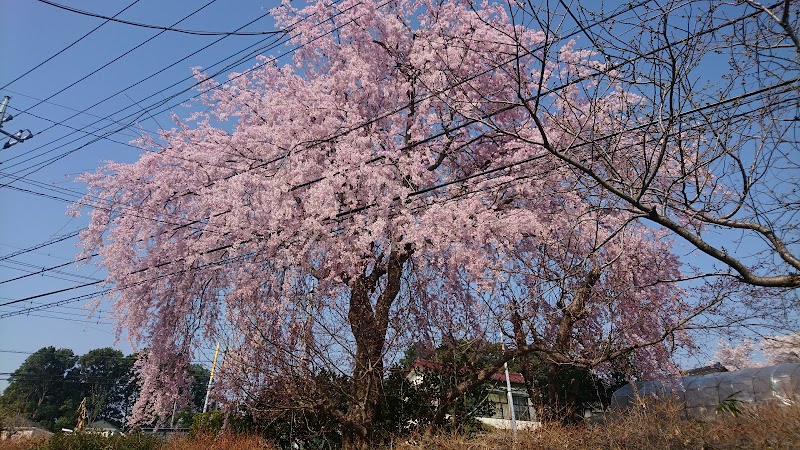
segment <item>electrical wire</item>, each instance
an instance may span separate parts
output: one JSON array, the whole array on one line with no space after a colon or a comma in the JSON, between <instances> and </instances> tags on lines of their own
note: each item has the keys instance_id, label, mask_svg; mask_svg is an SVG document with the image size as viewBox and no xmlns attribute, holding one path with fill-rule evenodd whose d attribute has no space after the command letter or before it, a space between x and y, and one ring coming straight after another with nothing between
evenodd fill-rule
<instances>
[{"instance_id":1,"label":"electrical wire","mask_svg":"<svg viewBox=\"0 0 800 450\"><path fill-rule=\"evenodd\" d=\"M77 80L47 97L43 100L25 109L22 113L27 112L39 106L45 101L50 100L60 94L97 73L153 40L165 33L166 31L162 30L154 35L106 63L100 67L92 71L88 74ZM174 23L172 26L177 25L198 13L204 9L217 1L218 0L211 0L181 19Z\"/></svg>"},{"instance_id":2,"label":"electrical wire","mask_svg":"<svg viewBox=\"0 0 800 450\"><path fill-rule=\"evenodd\" d=\"M57 3L47 0L36 0L63 10L86 16L98 18L119 23L137 27L167 31L193 35L208 36L251 36L272 35L285 33L285 30L273 31L260 31L246 32L234 31L230 32L222 31L203 31L182 29L171 27L166 27L124 20L89 12Z\"/></svg>"},{"instance_id":3,"label":"electrical wire","mask_svg":"<svg viewBox=\"0 0 800 450\"><path fill-rule=\"evenodd\" d=\"M382 119L401 112L411 106L411 102L410 102L394 110L367 121L359 125L343 131L327 139L330 140L338 138L357 130L370 125L378 120ZM38 170L47 165L51 164L60 159L97 141L93 140L77 148L71 150L48 160L38 164L39 167L34 170ZM237 77L229 79L213 87L212 89L218 89L222 86L261 67L262 67L271 61L265 61L264 63L256 65L256 66L238 75ZM316 37L308 42L277 57L272 59L277 59L317 40L339 29L346 24L342 24L322 35ZM460 85L497 67L514 60L514 57L508 61L502 62L492 67L486 71L482 72L471 77L460 81L449 88ZM603 19L604 20L592 25L595 26L610 20L612 20L624 12L628 11L628 8L621 8L618 12L611 14ZM203 80L196 83L185 90L171 96L173 98L199 85L203 82L216 76L223 72L226 68ZM576 29L575 31L566 35L561 39L567 39L576 35L580 31ZM631 8L637 8L649 2L651 0L645 0L636 5L630 5ZM150 108L154 108L164 104L166 102L159 102L148 108L148 112L153 110ZM177 105L176 103L175 105L170 106L155 114L158 114ZM189 98L195 98L202 94L199 93ZM527 54L533 53L536 49L527 51ZM132 115L128 115L124 120L134 116ZM336 14L340 14L347 11L346 9ZM428 98L436 94L431 94L424 98ZM177 104L180 104L186 100L183 100ZM353 18L348 24L355 20ZM5 185L0 185L1 189ZM356 5L349 7L351 8ZM46 153L49 153L51 150Z\"/></svg>"},{"instance_id":4,"label":"electrical wire","mask_svg":"<svg viewBox=\"0 0 800 450\"><path fill-rule=\"evenodd\" d=\"M0 349L0 353L13 354L33 355L39 352L34 351L12 350L10 349ZM125 360L134 355L114 356L110 355L104 355L100 357L104 360ZM191 363L196 363L200 364L205 363L210 363L212 362L211 358L206 360L192 360ZM75 354L72 356L79 359L87 356L94 356L87 353L83 354ZM0 375L10 375L14 373L0 372Z\"/></svg>"},{"instance_id":5,"label":"electrical wire","mask_svg":"<svg viewBox=\"0 0 800 450\"><path fill-rule=\"evenodd\" d=\"M610 16L613 17L613 16L614 15ZM51 197L52 197L52 196L51 195Z\"/></svg>"},{"instance_id":6,"label":"electrical wire","mask_svg":"<svg viewBox=\"0 0 800 450\"><path fill-rule=\"evenodd\" d=\"M191 267L172 272L161 274L149 279L141 281L134 285L111 288L101 291L67 299L67 302L80 298L85 299L103 295L110 292L134 287L143 282L153 282L170 276L184 273L195 270L199 270L218 265L236 262L240 259L254 257L258 252L248 252L237 256L227 257L195 267ZM81 284L30 296L22 299L18 299L0 303L0 307L3 307L61 293L93 286L106 282L106 280L98 280L98 281ZM132 271L131 274L145 272L150 270L157 269L185 260L185 258L181 258L138 270ZM230 248L234 244L230 244L199 253L202 255L213 253ZM8 317L11 315L18 315L22 312L18 312L12 313L0 314L0 318ZM37 307L33 307L27 310L33 311L47 308ZM52 304L46 304L41 306L47 306ZM54 303L61 303L65 300Z\"/></svg>"},{"instance_id":7,"label":"electrical wire","mask_svg":"<svg viewBox=\"0 0 800 450\"><path fill-rule=\"evenodd\" d=\"M4 260L40 249L44 247L58 243L74 237L78 236L81 231L85 230L85 227L50 239L47 241L22 249L13 252L3 256L0 256L0 261L4 261Z\"/></svg>"},{"instance_id":8,"label":"electrical wire","mask_svg":"<svg viewBox=\"0 0 800 450\"><path fill-rule=\"evenodd\" d=\"M30 95L14 90L6 88L1 89L8 92L15 96L19 96L27 98L70 111L79 113L76 115L58 122L65 122L79 115L85 115L97 119L109 120L108 118L82 110L44 99ZM139 128L140 131L144 131L153 136L158 134L156 131ZM138 137L141 135L129 133L125 136ZM36 136L41 135L42 131L38 131ZM44 120L52 122L49 118ZM102 129L102 127L95 127L98 129ZM88 125L85 127L89 127L92 125Z\"/></svg>"},{"instance_id":9,"label":"electrical wire","mask_svg":"<svg viewBox=\"0 0 800 450\"><path fill-rule=\"evenodd\" d=\"M69 120L75 117L79 114L83 113L132 88L173 67L191 57L209 48L227 38L227 36L225 36L210 43L140 80L93 104L65 120ZM279 36L277 40L260 47L259 46L270 39L269 37L261 40L230 56L208 67L208 69L213 68L227 60L233 58L242 53L249 51L251 52L239 59L235 65L242 61L251 57L255 54L275 48L287 41L283 36ZM155 92L142 100L148 100L174 87L187 80L191 80L194 76L189 76L180 80L165 88ZM109 115L104 118L89 125L90 126L95 125L102 121L108 120L121 125L121 121L115 121L110 118L115 115L121 113L133 106L128 106ZM237 30L242 29L268 16L270 13L265 13L238 28ZM303 21L310 19L314 15L310 15L302 18L291 24L287 29L287 34L296 26ZM36 148L41 148L58 141L74 133L69 133L67 135ZM39 136L40 135L53 127L52 126L38 132ZM124 120L134 116L135 112L123 119ZM201 83L195 83L189 88L191 89ZM16 158L16 157L7 159L6 163ZM76 141L77 140L73 140L65 146ZM47 101L40 99L40 103ZM124 127L130 127L130 123ZM346 8L343 12L351 8ZM218 74L227 69L218 72ZM166 100L161 104L166 103Z\"/></svg>"},{"instance_id":10,"label":"electrical wire","mask_svg":"<svg viewBox=\"0 0 800 450\"><path fill-rule=\"evenodd\" d=\"M9 82L2 86L0 90L5 89L14 83L23 78L74 46L93 33L106 24L112 19L115 18L130 8L137 4L140 0L135 0L106 21L96 27L51 56Z\"/></svg>"},{"instance_id":11,"label":"electrical wire","mask_svg":"<svg viewBox=\"0 0 800 450\"><path fill-rule=\"evenodd\" d=\"M39 275L69 281L75 282L75 279L79 279L93 281L100 281L100 279L55 269L47 268L32 264L13 260L9 260L4 263L0 263L0 267L25 272L27 275L13 279L0 282L2 284L22 278ZM68 276L72 278L72 280L52 275L49 273L53 273ZM69 262L67 265L75 263Z\"/></svg>"}]
</instances>

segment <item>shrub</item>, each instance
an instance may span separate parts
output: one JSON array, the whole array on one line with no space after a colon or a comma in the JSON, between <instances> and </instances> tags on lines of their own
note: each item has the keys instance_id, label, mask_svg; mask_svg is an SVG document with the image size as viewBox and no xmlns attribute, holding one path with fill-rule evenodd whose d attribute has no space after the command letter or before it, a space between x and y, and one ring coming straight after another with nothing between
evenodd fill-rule
<instances>
[{"instance_id":1,"label":"shrub","mask_svg":"<svg viewBox=\"0 0 800 450\"><path fill-rule=\"evenodd\" d=\"M35 443L28 448L31 450L158 450L163 442L163 439L155 435L135 434L111 436L107 437L98 434L80 433L58 433L48 440Z\"/></svg>"},{"instance_id":2,"label":"shrub","mask_svg":"<svg viewBox=\"0 0 800 450\"><path fill-rule=\"evenodd\" d=\"M430 449L447 450L487 450L501 448L540 449L645 449L649 450L712 449L800 449L800 403L783 407L775 405L756 407L742 407L736 416L727 413L719 415L717 420L704 422L680 419L679 408L673 405L657 405L643 409L631 410L598 426L547 424L536 430L519 432L516 446L510 432L498 430L470 439L457 435L443 435L410 439L396 439L393 449L404 450Z\"/></svg>"}]
</instances>

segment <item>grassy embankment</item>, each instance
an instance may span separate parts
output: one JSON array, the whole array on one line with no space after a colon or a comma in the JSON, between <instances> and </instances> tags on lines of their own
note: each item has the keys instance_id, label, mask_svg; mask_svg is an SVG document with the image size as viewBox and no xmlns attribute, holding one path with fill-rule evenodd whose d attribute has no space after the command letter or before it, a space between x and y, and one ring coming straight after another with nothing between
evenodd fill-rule
<instances>
[{"instance_id":1,"label":"grassy embankment","mask_svg":"<svg viewBox=\"0 0 800 450\"><path fill-rule=\"evenodd\" d=\"M642 449L651 450L702 449L800 449L800 403L785 407L744 408L740 414L720 413L717 420L706 422L680 420L675 408L661 407L633 411L597 426L568 426L549 424L535 431L520 432L515 443L510 432L491 431L469 437L456 434L440 435L429 438L418 436L399 436L383 449L410 450L434 449L443 450L545 449ZM0 450L248 450L271 450L277 448L260 437L223 434L176 438L166 441L150 436L133 435L108 439L90 435L58 435L47 442L31 443L0 443Z\"/></svg>"}]
</instances>

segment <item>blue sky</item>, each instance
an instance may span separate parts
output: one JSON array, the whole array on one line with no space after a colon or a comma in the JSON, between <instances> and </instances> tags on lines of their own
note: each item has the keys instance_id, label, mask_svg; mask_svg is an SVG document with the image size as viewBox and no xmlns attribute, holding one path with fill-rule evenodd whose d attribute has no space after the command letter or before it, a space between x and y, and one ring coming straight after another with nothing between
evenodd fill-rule
<instances>
[{"instance_id":1,"label":"blue sky","mask_svg":"<svg viewBox=\"0 0 800 450\"><path fill-rule=\"evenodd\" d=\"M131 128L88 144L97 137L74 131L110 115L119 120L191 87L191 66L209 67L246 49L260 48L275 40L267 35L241 36L201 36L142 28L110 21L55 58L10 84L13 80L60 51L105 21L71 12L34 0L5 0L0 5L0 54L4 63L0 64L0 96L11 96L8 112L16 117L2 128L12 133L21 128L33 130L34 139L0 152L0 258L80 229L86 224L85 217L69 218L65 210L86 188L73 180L78 174L96 169L104 160L134 161L140 151L125 144L136 136ZM113 346L128 354L131 350L125 339L117 343L107 314L108 302L101 303L99 313L88 320L83 301L74 301L55 308L0 319L0 373L12 373L28 355L24 354L48 345L70 348L80 354L97 347ZM260 0L214 1L107 0L62 2L70 7L110 17L134 3L118 17L125 20L169 27L209 2L208 6L173 27L201 31L233 31L265 14L277 2ZM0 262L0 304L91 282L104 276L96 266L68 264L59 270L12 281L5 281L76 259L76 240L72 238ZM170 113L184 114L186 110L176 105L196 93L190 90L138 120L137 125L149 131L171 126ZM93 285L0 308L0 314L96 292L99 288ZM274 31L274 23L269 15L240 30L250 32ZM97 135L122 126L102 120L89 129ZM82 113L75 114L164 69L158 74ZM242 72L256 62L249 56L232 70ZM0 390L6 386L7 375L0 374ZM47 160L76 150L49 165ZM263 51L267 55L278 55L281 49ZM153 39L124 56L120 56L149 39ZM80 80L105 65L100 71Z\"/></svg>"}]
</instances>

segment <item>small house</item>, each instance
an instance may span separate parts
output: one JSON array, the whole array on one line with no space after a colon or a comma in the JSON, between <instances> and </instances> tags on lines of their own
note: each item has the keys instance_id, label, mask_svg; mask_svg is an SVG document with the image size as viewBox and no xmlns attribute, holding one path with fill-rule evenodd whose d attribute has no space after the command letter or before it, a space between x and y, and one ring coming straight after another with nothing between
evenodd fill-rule
<instances>
[{"instance_id":1,"label":"small house","mask_svg":"<svg viewBox=\"0 0 800 450\"><path fill-rule=\"evenodd\" d=\"M85 433L98 434L108 437L116 435L121 435L123 434L121 430L112 424L104 420L98 420L86 426Z\"/></svg>"},{"instance_id":2,"label":"small house","mask_svg":"<svg viewBox=\"0 0 800 450\"><path fill-rule=\"evenodd\" d=\"M488 394L485 400L490 404L489 413L475 418L482 423L490 427L502 429L512 429L512 411L518 429L532 429L537 427L541 424L537 419L534 407L525 387L525 382L521 373L509 372L509 379L511 386L512 406L509 405L505 371L500 371L492 375L489 385ZM421 382L426 371L434 371L441 370L441 365L433 361L422 359L416 359L406 377L413 385Z\"/></svg>"}]
</instances>

